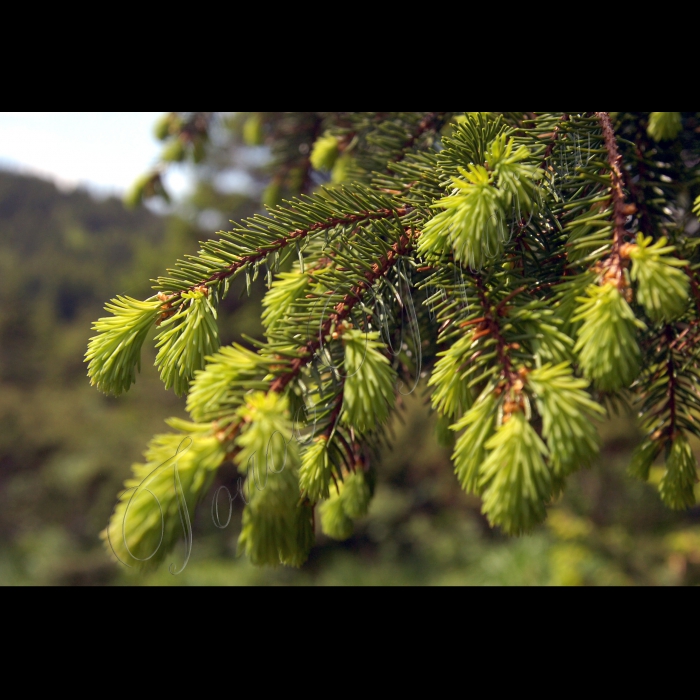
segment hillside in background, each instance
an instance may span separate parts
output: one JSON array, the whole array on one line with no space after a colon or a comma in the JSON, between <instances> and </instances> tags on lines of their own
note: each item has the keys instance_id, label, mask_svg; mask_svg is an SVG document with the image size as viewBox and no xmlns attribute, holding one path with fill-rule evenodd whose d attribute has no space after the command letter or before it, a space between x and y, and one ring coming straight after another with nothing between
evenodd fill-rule
<instances>
[{"instance_id":1,"label":"hillside in background","mask_svg":"<svg viewBox=\"0 0 700 700\"><path fill-rule=\"evenodd\" d=\"M92 322L100 315L105 301L117 294L149 295L148 279L160 270L163 260L193 246L192 234L184 224L158 217L145 210L127 211L118 199L95 200L85 191L60 192L51 182L0 172L0 466L0 580L4 582L71 583L113 580L113 568L95 537L111 510L111 501L130 462L138 457L145 440L158 428L164 414L182 412L181 402L161 389L154 372L144 371L142 384L122 402L96 393L87 382L83 357Z\"/></svg>"},{"instance_id":2,"label":"hillside in background","mask_svg":"<svg viewBox=\"0 0 700 700\"><path fill-rule=\"evenodd\" d=\"M105 301L120 293L143 299L151 294L148 281L185 252L195 250L200 231L182 219L159 217L144 209L128 212L117 199L97 200L83 190L64 194L49 182L0 171L0 584L195 583L199 584L294 583L673 584L700 584L700 509L678 515L663 509L651 487L631 482L623 473L636 436L633 420L622 417L602 426L606 446L594 469L576 476L566 500L552 507L549 522L530 537L510 541L489 530L479 512L479 503L463 494L450 470L449 451L435 445L435 426L421 389L405 400L404 421L396 423L394 446L379 468L380 484L370 514L348 542L340 544L322 538L304 570L256 570L235 557L241 503L236 501L230 527L220 532L212 524L210 495L195 519L195 537L191 561L180 576L172 577L165 568L142 577L122 570L107 556L97 535L106 523L124 478L152 435L164 430L163 418L184 414L183 402L162 388L154 368L152 344L146 343L138 384L121 399L106 398L88 385L83 358L92 322L101 315ZM259 333L259 288L251 302L231 293L222 322L223 342ZM250 201L233 198L230 218L239 218L253 210ZM224 469L218 479L235 493L235 474Z\"/></svg>"}]
</instances>

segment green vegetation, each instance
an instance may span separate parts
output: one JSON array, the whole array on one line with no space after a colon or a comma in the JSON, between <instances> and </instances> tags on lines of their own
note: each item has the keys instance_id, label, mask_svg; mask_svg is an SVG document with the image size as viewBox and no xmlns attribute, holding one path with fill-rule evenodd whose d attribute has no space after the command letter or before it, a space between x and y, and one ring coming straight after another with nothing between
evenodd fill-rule
<instances>
[{"instance_id":1,"label":"green vegetation","mask_svg":"<svg viewBox=\"0 0 700 700\"><path fill-rule=\"evenodd\" d=\"M601 117L542 113L540 126L527 127L528 115L402 113L254 113L220 121L205 113L171 113L157 125L167 163L189 158L198 163L199 189L182 210L186 217L221 212L240 220L254 212L255 202L217 190L217 176L231 166L222 155L224 142L238 155L265 143L274 156L269 166L249 166L255 198L317 193L270 219L257 218L213 239L177 218L163 219L82 193L62 194L46 182L0 173L2 408L0 551L0 583L142 583L183 584L307 583L546 584L700 584L700 525L696 501L694 336L695 220L689 210L696 193L688 153L693 115L615 113L614 129L642 143L647 159L672 164L632 185L664 193L626 215L622 234L611 166ZM93 384L122 396L109 398L90 388L79 360L100 307L115 298L88 356ZM165 192L152 172L131 193L130 204ZM505 214L518 206L523 227L514 238L504 231ZM99 541L106 536L128 568L114 564ZM557 287L563 251L575 270ZM154 295L147 282L169 266ZM638 424L624 402L634 402L644 415ZM105 531L123 480L128 487ZM548 181L547 159L564 166ZM284 232L309 230L283 246ZM519 120L525 136L503 131ZM598 158L587 171L580 151ZM127 525L129 550L124 549L121 525ZM652 486L627 477L627 468Z\"/></svg>"},{"instance_id":2,"label":"green vegetation","mask_svg":"<svg viewBox=\"0 0 700 700\"><path fill-rule=\"evenodd\" d=\"M533 532L565 489L568 477L594 460L600 443L589 421L628 400L638 404L647 434L633 461L634 474L649 479L655 458L666 458L658 488L663 502L677 510L695 504L696 463L687 439L696 436L696 327L699 308L690 301L698 266L690 203L699 197L697 115L676 113L255 113L230 121L228 129L249 143L270 145L273 177L263 196L270 203L270 190L298 195L203 242L197 254L185 256L156 281L156 293L144 302L116 300L97 324L88 351L90 377L105 393L122 393L133 373L147 322L159 326L157 361L166 387L189 393L188 408L193 417L217 416L192 425L175 424L168 445L188 440L212 472L235 466L248 485L239 548L256 564L300 566L310 555L314 541L313 514L319 509L321 530L331 539L349 539L354 513L364 515L381 473L381 453L390 442L389 418L398 398L411 395L428 373L445 443L445 426L458 433L453 466L465 491L479 497L488 523L513 536ZM217 317L233 282L244 278L248 290L258 277L266 280L265 331L242 367L220 362ZM185 543L191 541L189 503L199 499L203 483L179 495L178 459L173 459L171 496L128 514L129 492L105 533L119 559L139 568L143 561L129 552L129 533L156 543L159 532L172 532L170 503L177 499ZM183 159L191 147L194 162L206 161L214 117L206 112L171 115L162 157L165 165L176 145ZM127 486L146 489L152 477L138 464ZM359 492L366 494L362 508L349 507ZM218 443L220 465L208 461ZM198 468L189 455L187 473Z\"/></svg>"}]
</instances>

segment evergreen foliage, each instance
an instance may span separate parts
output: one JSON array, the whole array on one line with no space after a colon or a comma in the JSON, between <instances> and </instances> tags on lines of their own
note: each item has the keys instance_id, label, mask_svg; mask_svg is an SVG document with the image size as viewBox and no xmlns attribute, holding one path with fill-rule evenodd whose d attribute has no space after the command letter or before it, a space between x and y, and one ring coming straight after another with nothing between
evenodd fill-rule
<instances>
[{"instance_id":1,"label":"evergreen foliage","mask_svg":"<svg viewBox=\"0 0 700 700\"><path fill-rule=\"evenodd\" d=\"M331 134L318 138L314 144L310 159L311 165L317 170L331 170L337 160L339 151L339 143L337 138Z\"/></svg>"},{"instance_id":2,"label":"evergreen foliage","mask_svg":"<svg viewBox=\"0 0 700 700\"><path fill-rule=\"evenodd\" d=\"M689 444L684 435L680 434L676 437L671 446L670 452L666 460L666 470L659 486L659 492L664 503L670 508L677 510L683 510L695 505L694 487L697 480L697 464Z\"/></svg>"},{"instance_id":3,"label":"evergreen foliage","mask_svg":"<svg viewBox=\"0 0 700 700\"><path fill-rule=\"evenodd\" d=\"M648 317L655 322L670 322L682 316L688 303L690 281L687 275L677 268L684 268L688 261L682 261L667 255L675 250L672 246L666 246L667 240L662 238L652 245L652 238L639 233L637 245L629 245L629 256L632 260L631 277L632 281L637 283L637 300L643 306Z\"/></svg>"},{"instance_id":4,"label":"evergreen foliage","mask_svg":"<svg viewBox=\"0 0 700 700\"><path fill-rule=\"evenodd\" d=\"M638 328L644 328L644 324L637 320L628 303L614 284L606 283L601 286L592 284L587 288L585 297L578 298L580 310L573 320L583 321L577 335L578 339L574 349L578 354L580 365L586 377L594 381L597 387L602 391L612 392L629 386L637 377L640 370L641 356L636 337Z\"/></svg>"},{"instance_id":5,"label":"evergreen foliage","mask_svg":"<svg viewBox=\"0 0 700 700\"><path fill-rule=\"evenodd\" d=\"M314 502L329 498L329 486L332 475L332 470L328 455L328 438L321 434L303 453L299 476L300 480L300 487L310 500Z\"/></svg>"},{"instance_id":6,"label":"evergreen foliage","mask_svg":"<svg viewBox=\"0 0 700 700\"><path fill-rule=\"evenodd\" d=\"M545 505L551 496L553 484L552 474L546 462L549 451L523 413L517 413L507 416L508 421L503 423L485 445L488 454L480 469L479 484L483 494L483 510L492 525L499 525L509 534L519 534L530 529L546 517Z\"/></svg>"},{"instance_id":7,"label":"evergreen foliage","mask_svg":"<svg viewBox=\"0 0 700 700\"><path fill-rule=\"evenodd\" d=\"M564 488L567 475L590 464L599 446L593 418L604 415L603 401L634 395L647 436L633 462L632 472L644 478L658 455L667 455L660 496L672 509L692 505L696 468L686 437L698 434L697 347L700 304L697 271L700 266L689 203L698 197L700 146L696 113L566 112L344 113L257 113L244 116L241 139L269 145L275 163L269 186L291 197L204 243L196 256L187 256L156 282L159 306L116 299L109 308L114 317L99 320L88 354L90 376L100 389L119 393L131 385L148 319L160 325L157 362L165 385L188 395L188 408L197 426L187 428L196 447L188 453L192 504L198 500L216 458L233 461L247 477L249 497L239 545L255 564L302 564L313 542L313 510L318 503L323 532L336 539L346 539L369 505L377 449L386 439L386 424L400 394L413 390L428 372L433 407L458 435L453 457L459 484L482 499L489 523L517 536L545 520L548 504ZM244 275L249 284L261 274L270 288L263 304L264 341L247 350L240 345L218 351L217 313L233 278ZM197 144L207 144L207 120L184 140L173 119L158 132L179 139L195 160ZM142 507L134 529L149 546L157 539L156 516ZM163 440L147 456L149 468L163 454ZM189 463L201 454L202 467Z\"/></svg>"},{"instance_id":8,"label":"evergreen foliage","mask_svg":"<svg viewBox=\"0 0 700 700\"><path fill-rule=\"evenodd\" d=\"M146 463L133 465L133 478L127 481L109 525L103 535L116 557L127 566L138 566L162 561L179 536L183 536L187 544L191 545L191 518L197 505L211 484L214 473L226 456L222 443L202 425L188 423L179 419L169 419L168 424L180 432L155 436L145 453Z\"/></svg>"},{"instance_id":9,"label":"evergreen foliage","mask_svg":"<svg viewBox=\"0 0 700 700\"><path fill-rule=\"evenodd\" d=\"M674 139L682 129L682 116L680 112L651 112L649 119L649 124L648 129L649 135L657 141L661 141Z\"/></svg>"},{"instance_id":10,"label":"evergreen foliage","mask_svg":"<svg viewBox=\"0 0 700 700\"><path fill-rule=\"evenodd\" d=\"M342 338L345 352L343 370L346 374L344 378L343 401L341 419L344 423L364 433L381 426L386 421L394 404L394 388L396 384L396 373L386 356L380 351L384 349L384 344L379 341L379 332L366 333L356 330L346 330Z\"/></svg>"},{"instance_id":11,"label":"evergreen foliage","mask_svg":"<svg viewBox=\"0 0 700 700\"><path fill-rule=\"evenodd\" d=\"M462 419L452 426L453 430L464 431L457 442L453 457L456 474L462 487L468 492L477 495L482 493L480 474L488 453L485 446L493 434L496 420L496 398L490 386Z\"/></svg>"},{"instance_id":12,"label":"evergreen foliage","mask_svg":"<svg viewBox=\"0 0 700 700\"><path fill-rule=\"evenodd\" d=\"M528 383L534 392L538 410L543 419L542 434L547 441L551 452L553 470L556 476L563 477L580 467L588 467L598 451L599 441L596 429L591 419L597 415L603 415L604 411L600 405L594 402L586 391L588 384L585 380L574 378L572 369L567 362L557 366L546 365L531 372L528 377Z\"/></svg>"},{"instance_id":13,"label":"evergreen foliage","mask_svg":"<svg viewBox=\"0 0 700 700\"><path fill-rule=\"evenodd\" d=\"M97 320L92 329L100 334L91 339L85 359L89 361L88 372L92 384L103 392L118 395L128 390L135 381L135 369L140 367L141 348L147 335L160 313L161 303L157 300L141 302L127 297L118 297L105 306L113 315Z\"/></svg>"},{"instance_id":14,"label":"evergreen foliage","mask_svg":"<svg viewBox=\"0 0 700 700\"><path fill-rule=\"evenodd\" d=\"M177 313L168 317L167 302L163 308L166 318L160 324L163 329L156 338L159 351L155 361L166 389L173 388L179 396L185 393L196 370L201 368L206 356L219 348L218 328L216 322L216 310L209 301L207 288L203 287L189 292L184 292L180 298L184 300Z\"/></svg>"},{"instance_id":15,"label":"evergreen foliage","mask_svg":"<svg viewBox=\"0 0 700 700\"><path fill-rule=\"evenodd\" d=\"M363 517L367 512L371 497L371 489L363 472L360 471L348 474L338 489L323 502L320 509L322 530L327 536L340 541L348 539L353 532L354 525L353 520Z\"/></svg>"}]
</instances>

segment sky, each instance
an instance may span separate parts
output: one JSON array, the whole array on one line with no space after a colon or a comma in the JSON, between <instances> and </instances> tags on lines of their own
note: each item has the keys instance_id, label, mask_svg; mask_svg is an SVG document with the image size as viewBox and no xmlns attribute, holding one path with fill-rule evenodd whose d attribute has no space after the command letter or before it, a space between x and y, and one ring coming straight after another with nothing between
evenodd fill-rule
<instances>
[{"instance_id":1,"label":"sky","mask_svg":"<svg viewBox=\"0 0 700 700\"><path fill-rule=\"evenodd\" d=\"M81 185L100 195L121 194L158 159L159 144L153 135L153 125L162 112L0 112L0 168L34 174L53 180L61 187L69 189ZM183 172L173 172L168 178L169 189L177 194L186 189L186 178Z\"/></svg>"}]
</instances>

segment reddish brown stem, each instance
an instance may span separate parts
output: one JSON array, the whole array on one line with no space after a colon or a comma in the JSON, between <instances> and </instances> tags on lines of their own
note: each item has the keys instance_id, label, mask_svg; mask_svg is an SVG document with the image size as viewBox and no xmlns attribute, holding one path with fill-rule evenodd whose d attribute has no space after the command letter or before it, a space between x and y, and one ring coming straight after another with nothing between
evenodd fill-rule
<instances>
[{"instance_id":1,"label":"reddish brown stem","mask_svg":"<svg viewBox=\"0 0 700 700\"><path fill-rule=\"evenodd\" d=\"M551 141L548 146L545 152L543 162L546 164L547 159L548 160L552 153L558 140L561 126L557 126L552 134L547 136L551 137ZM561 122L563 123L569 120L569 116L568 113L564 113L561 118Z\"/></svg>"},{"instance_id":2,"label":"reddish brown stem","mask_svg":"<svg viewBox=\"0 0 700 700\"><path fill-rule=\"evenodd\" d=\"M475 273L473 277L475 283L480 302L484 312L484 324L488 330L488 333L495 339L497 355L502 369L502 375L506 382L508 388L511 388L519 378L517 373L514 369L508 351L508 344L502 336L500 327L486 296L486 290L480 275Z\"/></svg>"},{"instance_id":3,"label":"reddish brown stem","mask_svg":"<svg viewBox=\"0 0 700 700\"><path fill-rule=\"evenodd\" d=\"M502 315L505 306L517 296L523 292L527 291L528 287L527 286L523 286L508 294L504 299L499 302L496 308L497 315Z\"/></svg>"},{"instance_id":4,"label":"reddish brown stem","mask_svg":"<svg viewBox=\"0 0 700 700\"><path fill-rule=\"evenodd\" d=\"M406 207L395 209L383 209L371 212L362 212L358 214L352 214L345 217L330 218L314 224L308 228L295 230L266 249L257 249L255 253L245 256L225 269L212 275L196 285L190 288L190 291L200 287L221 281L232 276L242 268L248 265L253 264L263 259L272 253L282 250L291 243L302 240L311 234L331 229L337 226L344 225L358 224L366 221L390 218L407 214ZM179 292L168 298L170 302L180 297L183 292Z\"/></svg>"},{"instance_id":5,"label":"reddish brown stem","mask_svg":"<svg viewBox=\"0 0 700 700\"><path fill-rule=\"evenodd\" d=\"M344 381L334 401L334 407L329 417L329 423L324 434L326 438L329 438L332 433L341 411L344 397Z\"/></svg>"},{"instance_id":6,"label":"reddish brown stem","mask_svg":"<svg viewBox=\"0 0 700 700\"><path fill-rule=\"evenodd\" d=\"M597 117L601 124L611 172L611 195L613 207L613 215L614 235L612 251L605 265L607 269L606 278L615 280L620 289L624 286L622 255L622 248L626 234L625 226L631 207L626 203L623 187L624 177L622 171L622 157L619 152L613 125L608 112L596 112ZM636 211L636 207L632 204L632 208Z\"/></svg>"},{"instance_id":7,"label":"reddish brown stem","mask_svg":"<svg viewBox=\"0 0 700 700\"><path fill-rule=\"evenodd\" d=\"M485 317L481 317L476 319L469 321L464 322L460 324L460 327L463 328L468 327L474 325L478 325L486 321Z\"/></svg>"},{"instance_id":8,"label":"reddish brown stem","mask_svg":"<svg viewBox=\"0 0 700 700\"><path fill-rule=\"evenodd\" d=\"M678 334L671 345L672 349L682 354L690 345L695 345L698 339L697 331L700 324L700 320L694 318L683 331Z\"/></svg>"},{"instance_id":9,"label":"reddish brown stem","mask_svg":"<svg viewBox=\"0 0 700 700\"><path fill-rule=\"evenodd\" d=\"M347 318L356 304L360 301L364 292L369 289L395 265L401 257L411 250L413 241L409 233L404 231L399 241L393 245L380 261L372 266L372 270L365 273L365 279L353 287L335 307L327 320L322 326L318 336L299 348L299 356L293 360L289 371L275 379L270 388L272 392L281 393L292 380L296 378L302 369L321 347L324 338L329 334L332 327L337 326Z\"/></svg>"}]
</instances>

